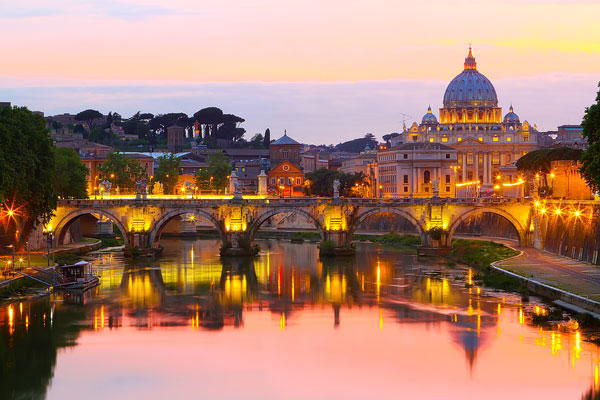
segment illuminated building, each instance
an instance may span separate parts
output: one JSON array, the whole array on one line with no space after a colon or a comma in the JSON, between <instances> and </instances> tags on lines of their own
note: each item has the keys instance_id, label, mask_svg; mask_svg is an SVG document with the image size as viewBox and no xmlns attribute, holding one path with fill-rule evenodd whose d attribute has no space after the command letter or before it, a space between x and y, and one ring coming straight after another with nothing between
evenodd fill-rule
<instances>
[{"instance_id":1,"label":"illuminated building","mask_svg":"<svg viewBox=\"0 0 600 400\"><path fill-rule=\"evenodd\" d=\"M282 196L288 197L295 196L304 196L304 177L301 162L301 151L302 145L284 133L284 136L270 144L270 152L271 170L269 171L268 186L269 190Z\"/></svg>"},{"instance_id":2,"label":"illuminated building","mask_svg":"<svg viewBox=\"0 0 600 400\"><path fill-rule=\"evenodd\" d=\"M408 128L404 127L402 134L392 139L392 146L402 143L433 143L452 147L457 153L456 183L479 181L482 192L487 191L491 193L496 182L496 176L502 174L502 181L507 183L518 182L518 177L515 162L526 153L539 148L539 133L528 121L521 121L511 105L508 113L502 117L502 109L498 104L497 94L490 80L478 71L475 59L469 47L469 53L465 60L463 71L450 82L443 97L443 106L439 111L439 121L429 107L420 124L414 123ZM397 196L406 196L407 192L401 191ZM398 170L397 179L402 174Z\"/></svg>"}]
</instances>

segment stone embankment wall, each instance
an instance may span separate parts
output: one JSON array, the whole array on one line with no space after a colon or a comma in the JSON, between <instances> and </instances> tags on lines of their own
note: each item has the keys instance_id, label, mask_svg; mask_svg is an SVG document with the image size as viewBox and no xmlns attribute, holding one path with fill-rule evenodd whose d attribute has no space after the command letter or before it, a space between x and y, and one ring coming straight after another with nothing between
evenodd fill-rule
<instances>
[{"instance_id":1,"label":"stone embankment wall","mask_svg":"<svg viewBox=\"0 0 600 400\"><path fill-rule=\"evenodd\" d=\"M600 264L600 259L598 256L600 249L600 207L596 206L590 206L578 208L566 206L561 208L561 212L557 213L555 209L549 208L547 214L542 220L541 227L543 240L541 244L542 249L556 254L583 261L595 264Z\"/></svg>"}]
</instances>

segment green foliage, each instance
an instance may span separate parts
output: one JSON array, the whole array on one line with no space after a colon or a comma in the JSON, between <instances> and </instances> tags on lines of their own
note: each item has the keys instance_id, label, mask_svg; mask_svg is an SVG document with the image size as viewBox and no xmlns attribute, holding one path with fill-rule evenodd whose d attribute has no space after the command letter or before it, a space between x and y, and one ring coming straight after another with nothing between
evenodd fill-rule
<instances>
[{"instance_id":1,"label":"green foliage","mask_svg":"<svg viewBox=\"0 0 600 400\"><path fill-rule=\"evenodd\" d=\"M357 153L364 151L367 145L372 149L376 148L378 144L373 135L368 132L365 137L352 140L336 145L335 148L336 151L341 151Z\"/></svg>"},{"instance_id":2,"label":"green foliage","mask_svg":"<svg viewBox=\"0 0 600 400\"><path fill-rule=\"evenodd\" d=\"M209 107L200 110L194 114L193 118L200 126L201 131L204 138L204 143L212 147L215 145L214 139L222 139L230 141L236 141L241 139L245 132L245 130L238 125L246 120L233 114L224 114L221 109L214 107Z\"/></svg>"},{"instance_id":3,"label":"green foliage","mask_svg":"<svg viewBox=\"0 0 600 400\"><path fill-rule=\"evenodd\" d=\"M518 251L509 248L499 243L465 239L454 239L452 242L453 249L449 256L455 262L463 264L476 268L484 269L489 267L492 262L518 255Z\"/></svg>"},{"instance_id":4,"label":"green foliage","mask_svg":"<svg viewBox=\"0 0 600 400\"><path fill-rule=\"evenodd\" d=\"M155 171L154 180L163 183L164 194L173 194L178 181L180 164L181 164L181 160L173 154L167 154L169 155L164 155L158 158L158 166Z\"/></svg>"},{"instance_id":5,"label":"green foliage","mask_svg":"<svg viewBox=\"0 0 600 400\"><path fill-rule=\"evenodd\" d=\"M320 256L331 256L335 254L336 243L332 240L325 240L320 243L318 247L319 247L319 252Z\"/></svg>"},{"instance_id":6,"label":"green foliage","mask_svg":"<svg viewBox=\"0 0 600 400\"><path fill-rule=\"evenodd\" d=\"M108 145L110 145L119 140L116 135L113 134L111 130L106 130L100 127L93 127L86 138L92 142Z\"/></svg>"},{"instance_id":7,"label":"green foliage","mask_svg":"<svg viewBox=\"0 0 600 400\"><path fill-rule=\"evenodd\" d=\"M94 121L103 117L102 113L96 110L90 109L77 113L74 119L78 121L86 122L87 123L87 127L90 131L93 127L93 125Z\"/></svg>"},{"instance_id":8,"label":"green foliage","mask_svg":"<svg viewBox=\"0 0 600 400\"><path fill-rule=\"evenodd\" d=\"M355 240L368 240L372 242L381 244L385 245L402 246L416 246L421 244L421 240L419 236L415 235L401 235L394 232L390 232L390 233L382 235L365 235L355 234L354 237Z\"/></svg>"},{"instance_id":9,"label":"green foliage","mask_svg":"<svg viewBox=\"0 0 600 400\"><path fill-rule=\"evenodd\" d=\"M578 322L580 327L584 329L596 329L600 328L600 320L596 318L592 315L588 313L582 313L577 315L573 318Z\"/></svg>"},{"instance_id":10,"label":"green foliage","mask_svg":"<svg viewBox=\"0 0 600 400\"><path fill-rule=\"evenodd\" d=\"M138 160L126 157L124 154L117 152L112 152L108 154L107 159L98 169L102 174L101 179L106 179L110 181L113 189L118 188L121 190L132 189L135 187L135 183L145 177L146 173Z\"/></svg>"},{"instance_id":11,"label":"green foliage","mask_svg":"<svg viewBox=\"0 0 600 400\"><path fill-rule=\"evenodd\" d=\"M551 169L551 162L558 160L580 160L582 155L582 150L564 147L558 147L556 148L545 148L529 152L518 160L516 164L518 170L525 171L529 171L535 173L539 172L545 174L549 173Z\"/></svg>"},{"instance_id":12,"label":"green foliage","mask_svg":"<svg viewBox=\"0 0 600 400\"><path fill-rule=\"evenodd\" d=\"M596 103L586 108L582 123L583 132L582 134L587 140L589 145L583 154L582 159L582 165L580 172L590 187L596 191L600 191L600 89L596 97ZM600 83L597 85L600 87Z\"/></svg>"},{"instance_id":13,"label":"green foliage","mask_svg":"<svg viewBox=\"0 0 600 400\"><path fill-rule=\"evenodd\" d=\"M475 279L483 283L487 287L507 291L517 292L523 294L527 294L527 289L523 282L514 277L499 271L489 268L487 268L479 274L475 275Z\"/></svg>"},{"instance_id":14,"label":"green foliage","mask_svg":"<svg viewBox=\"0 0 600 400\"><path fill-rule=\"evenodd\" d=\"M121 246L124 244L124 240L122 238L110 237L102 237L98 238L100 239L102 243L101 248L114 247Z\"/></svg>"},{"instance_id":15,"label":"green foliage","mask_svg":"<svg viewBox=\"0 0 600 400\"><path fill-rule=\"evenodd\" d=\"M262 134L259 133L252 137L252 138L248 144L249 148L256 149L264 149L264 140L265 140Z\"/></svg>"},{"instance_id":16,"label":"green foliage","mask_svg":"<svg viewBox=\"0 0 600 400\"><path fill-rule=\"evenodd\" d=\"M82 199L87 198L86 181L86 177L89 173L89 169L82 163L79 157L73 149L69 148L54 148L54 154L55 168L54 173L55 177L54 184L54 188L58 196L64 199L71 198L75 198Z\"/></svg>"},{"instance_id":17,"label":"green foliage","mask_svg":"<svg viewBox=\"0 0 600 400\"><path fill-rule=\"evenodd\" d=\"M340 196L347 197L359 197L362 192L353 190L353 189L357 184L361 187L370 185L368 179L361 173L357 173L349 174L338 171L322 168L306 174L305 181L308 181L306 189L307 195L327 197L333 196L333 183L336 179L340 181Z\"/></svg>"},{"instance_id":18,"label":"green foliage","mask_svg":"<svg viewBox=\"0 0 600 400\"><path fill-rule=\"evenodd\" d=\"M446 233L446 230L441 227L437 226L436 227L432 227L428 232L431 238L435 240L440 240L443 234Z\"/></svg>"},{"instance_id":19,"label":"green foliage","mask_svg":"<svg viewBox=\"0 0 600 400\"><path fill-rule=\"evenodd\" d=\"M229 182L229 178L232 169L229 157L221 153L217 153L209 155L209 167L198 170L195 176L196 178L196 186L201 190L210 190L220 192L224 191Z\"/></svg>"},{"instance_id":20,"label":"green foliage","mask_svg":"<svg viewBox=\"0 0 600 400\"><path fill-rule=\"evenodd\" d=\"M57 198L54 188L54 169L55 171L53 144L47 132L45 120L40 116L34 114L25 107L0 107L0 203L4 203L13 208L18 208L29 222L36 221L48 222L56 206Z\"/></svg>"},{"instance_id":21,"label":"green foliage","mask_svg":"<svg viewBox=\"0 0 600 400\"><path fill-rule=\"evenodd\" d=\"M553 308L549 313L545 314L534 314L532 317L532 321L534 325L546 325L551 322L558 321L563 321L565 318L562 311L557 308Z\"/></svg>"}]
</instances>

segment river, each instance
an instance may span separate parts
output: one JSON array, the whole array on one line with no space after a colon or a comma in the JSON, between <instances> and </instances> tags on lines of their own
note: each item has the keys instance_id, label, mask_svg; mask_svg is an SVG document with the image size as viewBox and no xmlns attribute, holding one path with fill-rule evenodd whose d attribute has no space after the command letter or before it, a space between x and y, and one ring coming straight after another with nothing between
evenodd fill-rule
<instances>
[{"instance_id":1,"label":"river","mask_svg":"<svg viewBox=\"0 0 600 400\"><path fill-rule=\"evenodd\" d=\"M335 399L396 398L419 399L580 399L598 389L599 347L584 340L583 333L572 329L549 330L532 325L531 315L545 312L544 304L532 300L522 305L520 296L482 289L468 284L472 276L468 270L418 258L408 252L359 242L355 258L319 261L316 244L281 241L259 241L262 251L256 259L220 260L217 240L162 239L164 257L154 262L127 261L117 254L92 254L94 266L101 277L101 285L82 296L52 295L33 300L0 304L0 398L17 399L194 399Z\"/></svg>"}]
</instances>

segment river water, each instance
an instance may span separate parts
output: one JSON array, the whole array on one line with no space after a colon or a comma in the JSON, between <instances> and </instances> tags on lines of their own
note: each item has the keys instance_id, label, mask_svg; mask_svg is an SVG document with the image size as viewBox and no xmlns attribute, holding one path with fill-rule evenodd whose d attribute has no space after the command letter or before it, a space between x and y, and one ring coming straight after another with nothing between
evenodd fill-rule
<instances>
[{"instance_id":1,"label":"river water","mask_svg":"<svg viewBox=\"0 0 600 400\"><path fill-rule=\"evenodd\" d=\"M0 398L17 399L192 399L335 399L396 398L419 399L580 399L598 389L599 348L585 341L582 333L569 328L550 330L532 326L531 315L544 312L543 304L532 301L522 305L520 296L468 286L470 271L421 260L408 253L371 244L359 244L355 259L319 261L316 243L295 244L284 241L261 241L262 251L257 259L220 260L217 240L163 239L164 253L161 259L152 263L127 261L117 254L100 254L92 256L102 284L82 296L53 295L33 300L0 305Z\"/></svg>"}]
</instances>

